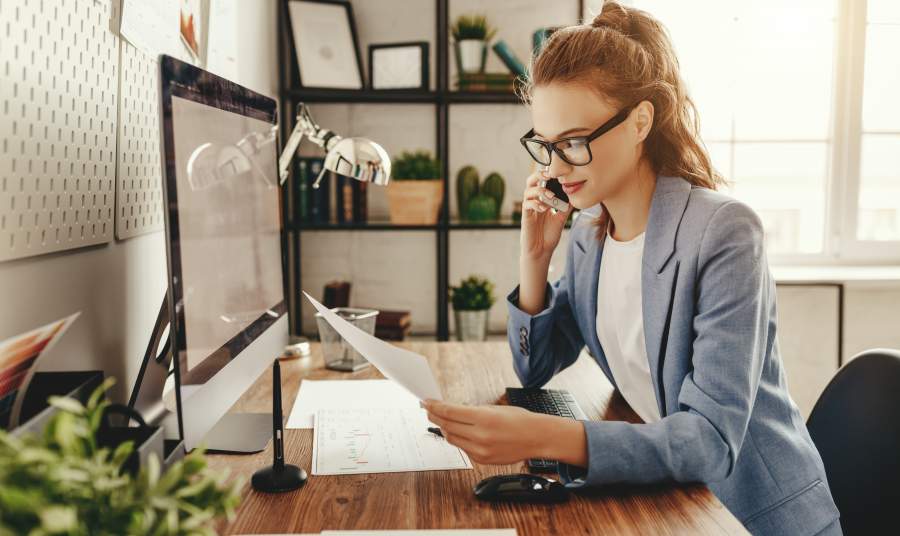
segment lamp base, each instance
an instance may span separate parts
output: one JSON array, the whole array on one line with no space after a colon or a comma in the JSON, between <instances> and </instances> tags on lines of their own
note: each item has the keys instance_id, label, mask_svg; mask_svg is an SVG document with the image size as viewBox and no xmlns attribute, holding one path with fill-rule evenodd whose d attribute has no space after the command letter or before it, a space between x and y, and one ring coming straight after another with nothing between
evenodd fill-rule
<instances>
[{"instance_id":1,"label":"lamp base","mask_svg":"<svg viewBox=\"0 0 900 536\"><path fill-rule=\"evenodd\" d=\"M274 466L275 465L261 469L254 473L251 480L252 487L258 491L268 493L277 493L295 490L304 485L307 480L307 473L303 470L293 465L287 464L279 469Z\"/></svg>"}]
</instances>

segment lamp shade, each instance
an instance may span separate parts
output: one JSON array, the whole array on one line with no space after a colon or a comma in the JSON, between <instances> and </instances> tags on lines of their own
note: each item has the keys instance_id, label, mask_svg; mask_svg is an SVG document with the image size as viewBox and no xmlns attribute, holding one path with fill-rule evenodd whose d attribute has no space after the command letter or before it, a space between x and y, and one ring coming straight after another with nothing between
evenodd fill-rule
<instances>
[{"instance_id":1,"label":"lamp shade","mask_svg":"<svg viewBox=\"0 0 900 536\"><path fill-rule=\"evenodd\" d=\"M369 182L383 186L388 184L391 174L391 160L383 147L369 139L358 137L341 138L327 152L324 162L324 168L335 173L365 182Z\"/></svg>"}]
</instances>

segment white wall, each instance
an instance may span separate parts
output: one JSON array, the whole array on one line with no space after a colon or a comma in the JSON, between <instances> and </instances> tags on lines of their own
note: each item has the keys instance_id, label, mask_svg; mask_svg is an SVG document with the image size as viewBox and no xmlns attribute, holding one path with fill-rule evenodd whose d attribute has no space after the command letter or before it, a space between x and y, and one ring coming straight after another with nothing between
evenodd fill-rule
<instances>
[{"instance_id":1,"label":"white wall","mask_svg":"<svg viewBox=\"0 0 900 536\"><path fill-rule=\"evenodd\" d=\"M163 232L159 232L121 241L116 241L100 246L0 263L0 340L81 310L82 315L42 364L42 370L73 370L102 369L119 380L114 395L123 400L130 392L166 287L165 243ZM277 96L277 78L275 44L275 2L247 2L234 0L241 29L236 33L238 82L267 95Z\"/></svg>"}]
</instances>

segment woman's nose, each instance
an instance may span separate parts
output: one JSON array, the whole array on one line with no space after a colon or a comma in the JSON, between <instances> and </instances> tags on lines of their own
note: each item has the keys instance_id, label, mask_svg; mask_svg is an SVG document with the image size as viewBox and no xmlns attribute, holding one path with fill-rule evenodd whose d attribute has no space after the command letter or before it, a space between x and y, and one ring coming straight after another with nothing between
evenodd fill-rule
<instances>
[{"instance_id":1,"label":"woman's nose","mask_svg":"<svg viewBox=\"0 0 900 536\"><path fill-rule=\"evenodd\" d=\"M546 174L553 178L557 178L569 174L572 170L572 166L564 161L559 155L554 152L551 156L551 161L549 166L544 166L547 172Z\"/></svg>"}]
</instances>

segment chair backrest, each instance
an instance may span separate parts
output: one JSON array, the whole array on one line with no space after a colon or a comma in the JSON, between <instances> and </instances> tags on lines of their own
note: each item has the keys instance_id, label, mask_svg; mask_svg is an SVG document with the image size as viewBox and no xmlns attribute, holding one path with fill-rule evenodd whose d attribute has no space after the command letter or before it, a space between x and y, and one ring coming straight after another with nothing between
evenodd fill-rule
<instances>
[{"instance_id":1,"label":"chair backrest","mask_svg":"<svg viewBox=\"0 0 900 536\"><path fill-rule=\"evenodd\" d=\"M841 524L846 536L861 534L879 534L889 527L896 527L900 505L900 351L877 349L864 352L855 357L839 370L820 396L808 420L809 432L822 457L833 497L841 514Z\"/></svg>"}]
</instances>

